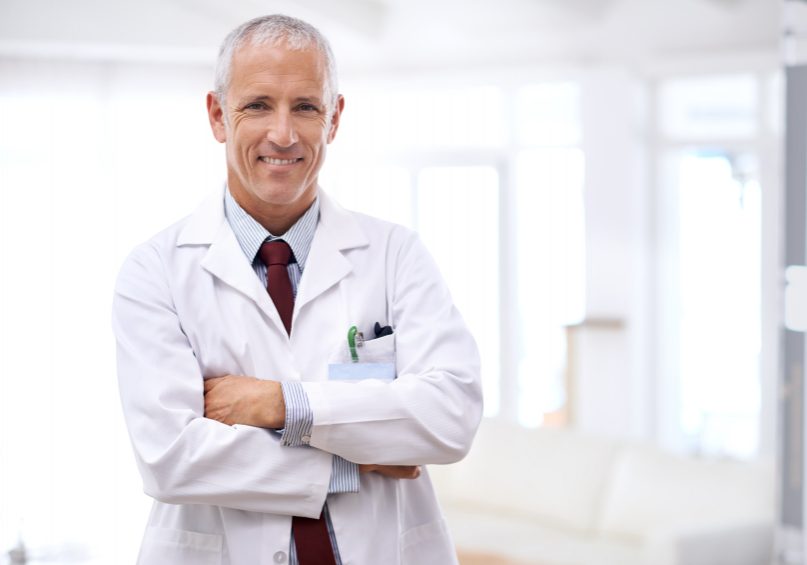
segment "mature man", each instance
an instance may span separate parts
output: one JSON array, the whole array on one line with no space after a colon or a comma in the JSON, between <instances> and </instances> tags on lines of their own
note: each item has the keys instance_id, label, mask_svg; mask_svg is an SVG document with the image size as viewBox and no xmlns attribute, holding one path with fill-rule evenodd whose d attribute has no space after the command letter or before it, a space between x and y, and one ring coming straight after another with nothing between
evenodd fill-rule
<instances>
[{"instance_id":1,"label":"mature man","mask_svg":"<svg viewBox=\"0 0 807 565\"><path fill-rule=\"evenodd\" d=\"M482 412L477 350L434 264L414 234L404 228L339 208L316 183L327 147L336 135L345 102L337 90L333 57L326 40L309 24L283 16L268 16L245 23L228 35L219 54L215 89L206 99L214 138L226 145L227 187L189 216L134 250L122 268L115 290L113 323L118 345L118 371L124 412L146 493L155 499L138 561L145 565L299 563L303 565L443 565L457 561L424 465L455 462L467 453Z\"/></svg>"}]
</instances>

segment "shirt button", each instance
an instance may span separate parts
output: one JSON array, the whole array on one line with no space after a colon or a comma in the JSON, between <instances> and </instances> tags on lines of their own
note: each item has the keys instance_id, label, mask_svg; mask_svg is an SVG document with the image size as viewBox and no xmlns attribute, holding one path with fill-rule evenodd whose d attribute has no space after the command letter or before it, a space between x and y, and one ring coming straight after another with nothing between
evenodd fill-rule
<instances>
[{"instance_id":1,"label":"shirt button","mask_svg":"<svg viewBox=\"0 0 807 565\"><path fill-rule=\"evenodd\" d=\"M274 554L273 558L275 563L282 563L286 562L287 558L287 554L283 551L279 551Z\"/></svg>"},{"instance_id":2,"label":"shirt button","mask_svg":"<svg viewBox=\"0 0 807 565\"><path fill-rule=\"evenodd\" d=\"M309 444L311 440L311 439L310 435L303 435L301 438L301 439L305 444Z\"/></svg>"}]
</instances>

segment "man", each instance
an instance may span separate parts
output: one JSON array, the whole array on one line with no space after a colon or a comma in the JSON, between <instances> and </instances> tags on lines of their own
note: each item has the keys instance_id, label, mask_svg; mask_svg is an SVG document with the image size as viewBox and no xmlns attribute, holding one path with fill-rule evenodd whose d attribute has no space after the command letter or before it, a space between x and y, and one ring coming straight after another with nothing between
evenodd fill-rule
<instances>
[{"instance_id":1,"label":"man","mask_svg":"<svg viewBox=\"0 0 807 565\"><path fill-rule=\"evenodd\" d=\"M345 101L338 93L332 54L326 40L309 24L280 15L248 21L228 35L219 54L215 91L208 94L207 105L213 136L226 145L227 187L190 216L135 249L122 268L115 290L112 319L118 346L118 372L124 412L146 493L155 499L138 561L146 565L299 563L303 565L443 565L457 560L426 472L420 465L457 462L468 450L482 413L477 348L455 308L434 264L414 234L404 228L341 209L318 188L317 175L337 131Z\"/></svg>"}]
</instances>

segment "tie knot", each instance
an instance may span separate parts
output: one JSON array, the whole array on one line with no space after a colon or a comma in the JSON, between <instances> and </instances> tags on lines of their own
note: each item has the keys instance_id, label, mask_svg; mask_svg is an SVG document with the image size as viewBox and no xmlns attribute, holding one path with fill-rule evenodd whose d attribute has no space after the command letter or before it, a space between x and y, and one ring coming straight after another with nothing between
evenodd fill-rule
<instances>
[{"instance_id":1,"label":"tie knot","mask_svg":"<svg viewBox=\"0 0 807 565\"><path fill-rule=\"evenodd\" d=\"M271 265L278 265L287 266L291 260L292 254L290 246L284 240L276 240L263 243L259 251L259 255L264 264L268 267Z\"/></svg>"}]
</instances>

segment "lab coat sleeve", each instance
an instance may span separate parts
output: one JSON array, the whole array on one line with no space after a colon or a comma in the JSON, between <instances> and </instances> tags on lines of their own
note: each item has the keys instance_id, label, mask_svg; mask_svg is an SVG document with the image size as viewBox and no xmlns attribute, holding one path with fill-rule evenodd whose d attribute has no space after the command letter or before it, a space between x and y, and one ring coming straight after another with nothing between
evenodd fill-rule
<instances>
[{"instance_id":1,"label":"lab coat sleeve","mask_svg":"<svg viewBox=\"0 0 807 565\"><path fill-rule=\"evenodd\" d=\"M285 428L281 436L281 444L295 447L307 444L303 438L309 439L313 420L313 416L307 397L301 384L296 381L286 381L281 383L286 409ZM332 470L328 494L334 494L359 491L359 471L357 465L338 456L333 456Z\"/></svg>"},{"instance_id":2,"label":"lab coat sleeve","mask_svg":"<svg viewBox=\"0 0 807 565\"><path fill-rule=\"evenodd\" d=\"M138 247L126 261L118 278L113 300L113 327L117 342L117 358L119 385L125 419L146 493L164 503L207 504L260 512L317 517L326 497L331 470L331 455L309 447L291 448L281 446L279 435L268 430L244 425L229 426L204 417L203 375L174 307L171 287L158 246L152 243Z\"/></svg>"},{"instance_id":3,"label":"lab coat sleeve","mask_svg":"<svg viewBox=\"0 0 807 565\"><path fill-rule=\"evenodd\" d=\"M391 239L387 260L387 288L395 334L397 379L391 382L369 379L357 382L303 382L314 414L310 445L357 463L408 465L451 463L461 459L469 449L482 415L482 402L479 355L475 342L456 307L435 263L418 238L402 228L398 240Z\"/></svg>"}]
</instances>

